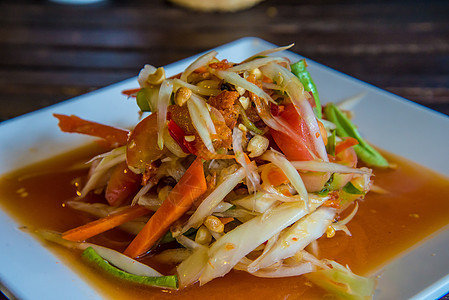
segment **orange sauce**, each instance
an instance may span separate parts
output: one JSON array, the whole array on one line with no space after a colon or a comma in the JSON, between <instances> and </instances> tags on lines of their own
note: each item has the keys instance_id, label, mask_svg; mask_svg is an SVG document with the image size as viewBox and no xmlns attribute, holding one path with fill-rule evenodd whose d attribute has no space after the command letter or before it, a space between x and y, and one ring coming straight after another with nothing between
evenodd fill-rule
<instances>
[{"instance_id":1,"label":"orange sauce","mask_svg":"<svg viewBox=\"0 0 449 300\"><path fill-rule=\"evenodd\" d=\"M361 203L357 216L347 225L353 236L346 236L343 232L339 232L332 238L322 237L319 241L319 256L333 259L344 265L348 264L354 272L362 275L372 272L429 235L449 223L449 202L446 198L449 193L449 179L412 162L387 154L388 159L398 165L397 169L375 170L374 183L389 192L385 194L369 193ZM75 179L86 175L87 169L74 167L91 158L93 154L101 150L97 147L89 146L37 164L4 176L0 181L0 205L22 225L32 228L45 228L62 232L91 220L86 214L74 211L64 205L64 202L76 196ZM80 252L70 251L59 246L43 242L67 264L75 270L103 295L108 298L132 299L136 298L155 299L196 299L200 298L217 299L252 299L257 296L269 299L300 299L322 298L326 293L300 277L273 279L257 278L243 272L233 271L224 277L216 279L200 288L196 285L180 291L171 291L142 287L117 280L85 263L80 258ZM119 250L124 249L130 237L116 230L92 239L93 242L115 248Z\"/></svg>"}]
</instances>

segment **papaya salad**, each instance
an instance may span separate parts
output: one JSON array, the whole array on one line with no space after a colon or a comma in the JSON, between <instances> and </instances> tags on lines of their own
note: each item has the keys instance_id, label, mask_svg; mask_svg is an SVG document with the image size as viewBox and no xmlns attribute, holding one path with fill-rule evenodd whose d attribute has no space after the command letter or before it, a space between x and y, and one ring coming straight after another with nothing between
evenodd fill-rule
<instances>
[{"instance_id":1,"label":"papaya salad","mask_svg":"<svg viewBox=\"0 0 449 300\"><path fill-rule=\"evenodd\" d=\"M157 288L177 290L196 284L201 286L234 270L265 278L304 276L313 283L339 296L354 299L372 298L375 286L374 279L356 275L349 268L329 259L318 258L319 237L334 238L336 230L351 235L347 225L357 212L358 206L372 186L372 168L383 168L389 165L383 156L364 140L351 120L352 113L338 104L321 105L317 89L304 59L294 62L277 54L290 47L282 47L264 51L237 63L217 59L218 52L212 51L199 57L181 73L171 77L166 76L164 68L145 65L138 75L138 88L122 92L129 98L135 99L141 111L141 120L132 130L125 130L66 115L55 114L62 131L98 137L110 146L110 151L93 157L89 162L89 174L78 190L77 197L65 203L70 209L91 213L95 220L61 233L45 230L36 230L41 237L69 248L82 250L82 257L112 275L128 281ZM119 228L133 237L122 252L92 243L88 240L113 228ZM151 255L164 256L166 262L174 267L169 274L163 274L139 261ZM90 194L97 194L96 201L86 201Z\"/></svg>"}]
</instances>

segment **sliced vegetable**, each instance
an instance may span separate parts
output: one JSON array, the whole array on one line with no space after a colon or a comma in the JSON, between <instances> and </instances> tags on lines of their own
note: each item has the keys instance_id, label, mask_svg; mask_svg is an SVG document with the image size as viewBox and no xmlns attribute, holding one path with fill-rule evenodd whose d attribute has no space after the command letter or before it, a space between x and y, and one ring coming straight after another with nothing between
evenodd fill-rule
<instances>
[{"instance_id":1,"label":"sliced vegetable","mask_svg":"<svg viewBox=\"0 0 449 300\"><path fill-rule=\"evenodd\" d=\"M157 113L153 113L141 121L140 121L132 131L129 137L126 154L126 158L128 166L134 173L143 173L150 164L161 157L166 153L166 149L160 150L157 143L158 141Z\"/></svg>"},{"instance_id":2,"label":"sliced vegetable","mask_svg":"<svg viewBox=\"0 0 449 300\"><path fill-rule=\"evenodd\" d=\"M127 200L137 193L141 186L142 175L133 173L127 166L126 162L122 162L122 163L116 166L111 174L105 193L105 197L108 202L111 206L120 206Z\"/></svg>"},{"instance_id":3,"label":"sliced vegetable","mask_svg":"<svg viewBox=\"0 0 449 300\"><path fill-rule=\"evenodd\" d=\"M309 207L309 203L307 190L301 177L295 167L291 163L290 161L286 159L283 155L272 150L268 150L261 157L261 158L269 161L276 165L283 172L302 199L306 205L306 207Z\"/></svg>"},{"instance_id":4,"label":"sliced vegetable","mask_svg":"<svg viewBox=\"0 0 449 300\"><path fill-rule=\"evenodd\" d=\"M98 188L102 188L106 183L104 180L105 176L109 173L111 169L118 165L126 160L126 146L121 146L123 147L116 148L109 152L98 156L92 160L101 159L99 163L92 169L89 177L87 182L82 189L80 193L80 198L84 197L91 191Z\"/></svg>"},{"instance_id":5,"label":"sliced vegetable","mask_svg":"<svg viewBox=\"0 0 449 300\"><path fill-rule=\"evenodd\" d=\"M325 269L304 275L311 281L317 285L339 296L344 299L353 299L355 300L372 299L375 287L375 279L359 276L353 273L348 269L334 261L325 261L332 267L329 269Z\"/></svg>"},{"instance_id":6,"label":"sliced vegetable","mask_svg":"<svg viewBox=\"0 0 449 300\"><path fill-rule=\"evenodd\" d=\"M113 213L118 211L127 207L122 207L118 208L107 205L109 204L97 203L89 203L77 201L67 201L66 204L71 208L76 210L85 212L93 216L100 218L104 218ZM146 223L147 219L145 218L137 218L137 219L130 221L118 226L122 230L131 234L137 235L139 231L143 228Z\"/></svg>"},{"instance_id":7,"label":"sliced vegetable","mask_svg":"<svg viewBox=\"0 0 449 300\"><path fill-rule=\"evenodd\" d=\"M219 239L212 245L208 252L209 259L205 268L200 278L200 284L202 285L215 278L223 276L231 270L240 260L257 247L282 230L306 215L308 210L302 201L288 203L283 203L269 211L268 215L260 215L242 224ZM325 201L324 199L314 199L311 204L310 211L313 211Z\"/></svg>"},{"instance_id":8,"label":"sliced vegetable","mask_svg":"<svg viewBox=\"0 0 449 300\"><path fill-rule=\"evenodd\" d=\"M194 147L193 142L190 142L185 139L186 135L182 128L176 124L176 122L172 120L170 120L167 125L170 136L176 141L182 150L186 153L191 153L195 155L196 151Z\"/></svg>"},{"instance_id":9,"label":"sliced vegetable","mask_svg":"<svg viewBox=\"0 0 449 300\"><path fill-rule=\"evenodd\" d=\"M203 164L201 159L197 158L187 170L180 180L170 192L160 207L150 219L142 230L134 239L123 253L134 258L144 254L164 235L173 222L177 220L189 209L196 199L202 195L207 189L203 168Z\"/></svg>"},{"instance_id":10,"label":"sliced vegetable","mask_svg":"<svg viewBox=\"0 0 449 300\"><path fill-rule=\"evenodd\" d=\"M296 75L303 85L306 91L312 92L315 102L315 106L313 109L315 114L317 118L322 118L321 105L317 88L310 74L306 68L307 66L305 59L303 59L291 65L291 72Z\"/></svg>"},{"instance_id":11,"label":"sliced vegetable","mask_svg":"<svg viewBox=\"0 0 449 300\"><path fill-rule=\"evenodd\" d=\"M211 137L211 133L206 122L207 119L211 119L208 111L205 112L198 107L191 97L187 102L187 106L195 129L206 147L211 153L215 153L215 150L212 141ZM205 114L203 113L207 113L207 117Z\"/></svg>"},{"instance_id":12,"label":"sliced vegetable","mask_svg":"<svg viewBox=\"0 0 449 300\"><path fill-rule=\"evenodd\" d=\"M261 68L262 73L279 84L283 91L285 90L299 116L305 121L304 125L308 129L310 142L317 156L324 161L328 161L328 159L323 139L321 135L317 119L307 98L310 95L304 91L304 87L297 77L293 75L290 71L283 67L273 63L271 63Z\"/></svg>"},{"instance_id":13,"label":"sliced vegetable","mask_svg":"<svg viewBox=\"0 0 449 300\"><path fill-rule=\"evenodd\" d=\"M209 194L201 203L194 213L189 219L187 223L183 228L182 232L185 232L192 227L196 228L199 227L204 219L213 212L213 211L229 192L233 190L237 184L241 182L245 177L245 169L241 167L238 171L231 175L230 175Z\"/></svg>"},{"instance_id":14,"label":"sliced vegetable","mask_svg":"<svg viewBox=\"0 0 449 300\"><path fill-rule=\"evenodd\" d=\"M365 141L361 136L356 127L349 119L337 106L332 103L328 103L325 107L324 111L328 120L332 121L337 127L336 131L338 136L343 137L351 137L356 139L359 144L354 146L356 152L360 159L370 166L383 167L388 167L389 165L388 161L376 150Z\"/></svg>"},{"instance_id":15,"label":"sliced vegetable","mask_svg":"<svg viewBox=\"0 0 449 300\"><path fill-rule=\"evenodd\" d=\"M133 97L133 96L135 97L138 92L139 92L141 88L135 88L131 89L123 90L122 93L123 94L129 97Z\"/></svg>"},{"instance_id":16,"label":"sliced vegetable","mask_svg":"<svg viewBox=\"0 0 449 300\"><path fill-rule=\"evenodd\" d=\"M151 277L145 276L141 276L128 273L112 265L107 261L100 256L92 247L90 247L83 251L82 256L84 259L94 264L108 273L113 276L128 281L149 286L166 288L177 289L178 285L177 278L175 275L165 276Z\"/></svg>"},{"instance_id":17,"label":"sliced vegetable","mask_svg":"<svg viewBox=\"0 0 449 300\"><path fill-rule=\"evenodd\" d=\"M354 138L350 137L342 137L342 141L338 143L337 144L335 148L335 154L338 154L349 148L358 144L359 144L358 140Z\"/></svg>"},{"instance_id":18,"label":"sliced vegetable","mask_svg":"<svg viewBox=\"0 0 449 300\"><path fill-rule=\"evenodd\" d=\"M158 140L158 146L161 151L164 147L163 131L166 127L168 106L170 105L171 96L173 92L173 83L170 79L163 82L159 90L158 96L157 107L158 114L157 115Z\"/></svg>"},{"instance_id":19,"label":"sliced vegetable","mask_svg":"<svg viewBox=\"0 0 449 300\"><path fill-rule=\"evenodd\" d=\"M136 97L136 101L141 111L148 112L156 112L157 110L157 102L159 90L159 87L158 87L148 86L150 87L142 88L137 92Z\"/></svg>"},{"instance_id":20,"label":"sliced vegetable","mask_svg":"<svg viewBox=\"0 0 449 300\"><path fill-rule=\"evenodd\" d=\"M263 135L264 133L265 132L258 128L257 129L256 125L249 120L244 109L240 104L239 107L239 113L241 117L243 125L251 131L257 134Z\"/></svg>"},{"instance_id":21,"label":"sliced vegetable","mask_svg":"<svg viewBox=\"0 0 449 300\"><path fill-rule=\"evenodd\" d=\"M283 131L279 131L270 129L270 132L274 140L278 146L287 157L290 160L295 160L299 161L306 160L313 160L316 155L312 152L313 146L309 138L310 134L304 121L296 111L293 105L286 105L284 109L280 114L278 118L283 120L295 131L296 135L294 138L290 135Z\"/></svg>"},{"instance_id":22,"label":"sliced vegetable","mask_svg":"<svg viewBox=\"0 0 449 300\"><path fill-rule=\"evenodd\" d=\"M75 228L67 231L62 234L62 237L67 240L80 242L85 240L96 235L116 227L122 224L137 218L145 215L149 213L150 211L144 207L137 205L135 205L105 217Z\"/></svg>"},{"instance_id":23,"label":"sliced vegetable","mask_svg":"<svg viewBox=\"0 0 449 300\"><path fill-rule=\"evenodd\" d=\"M282 232L276 243L269 251L265 252L248 266L248 271L252 273L256 271L270 266L287 258L292 256L299 251L303 250L308 244L316 240L324 234L329 226L332 222L336 213L334 208L322 207L312 213L299 220L284 232Z\"/></svg>"},{"instance_id":24,"label":"sliced vegetable","mask_svg":"<svg viewBox=\"0 0 449 300\"><path fill-rule=\"evenodd\" d=\"M189 65L181 75L180 79L183 81L187 82L187 80L188 76L196 70L207 65L218 53L215 51L211 51L204 54L199 57Z\"/></svg>"},{"instance_id":25,"label":"sliced vegetable","mask_svg":"<svg viewBox=\"0 0 449 300\"><path fill-rule=\"evenodd\" d=\"M259 57L263 57L273 53L284 51L289 49L294 46L294 43L291 44L286 46L280 47L272 48L265 50L253 55L245 60L244 62L252 60Z\"/></svg>"},{"instance_id":26,"label":"sliced vegetable","mask_svg":"<svg viewBox=\"0 0 449 300\"><path fill-rule=\"evenodd\" d=\"M232 142L233 149L236 161L245 169L246 177L246 184L248 188L248 192L251 193L255 192L260 189L260 179L255 162L251 162L247 155L243 151L242 147L243 143L243 132L237 127L233 127Z\"/></svg>"},{"instance_id":27,"label":"sliced vegetable","mask_svg":"<svg viewBox=\"0 0 449 300\"><path fill-rule=\"evenodd\" d=\"M158 277L163 275L152 268L121 253L112 249L105 247L89 243L68 241L62 238L60 233L55 232L47 230L37 230L35 233L44 239L51 242L56 243L64 247L71 249L75 249L84 250L90 247L94 249L100 256L115 266L126 272L136 275L143 276Z\"/></svg>"},{"instance_id":28,"label":"sliced vegetable","mask_svg":"<svg viewBox=\"0 0 449 300\"><path fill-rule=\"evenodd\" d=\"M124 145L127 143L128 135L128 131L86 120L85 120L73 115L69 116L60 114L53 114L59 121L59 126L61 131L65 132L74 133L78 133L92 136L101 138L108 142L110 145L115 147Z\"/></svg>"}]
</instances>

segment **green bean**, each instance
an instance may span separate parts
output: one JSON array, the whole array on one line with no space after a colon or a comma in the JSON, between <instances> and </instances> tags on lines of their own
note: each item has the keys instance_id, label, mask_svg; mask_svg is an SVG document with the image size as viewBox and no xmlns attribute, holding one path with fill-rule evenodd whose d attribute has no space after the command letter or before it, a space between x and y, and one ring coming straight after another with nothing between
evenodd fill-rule
<instances>
[{"instance_id":1,"label":"green bean","mask_svg":"<svg viewBox=\"0 0 449 300\"><path fill-rule=\"evenodd\" d=\"M354 146L354 150L359 158L368 165L378 167L388 167L389 165L388 161L376 150L371 146L362 138L357 129L355 125L350 121L348 117L333 104L331 102L325 106L324 112L328 120L334 123L337 127L336 131L338 136L343 137L351 137L356 139L360 143Z\"/></svg>"},{"instance_id":2,"label":"green bean","mask_svg":"<svg viewBox=\"0 0 449 300\"><path fill-rule=\"evenodd\" d=\"M317 88L310 74L306 69L307 65L304 58L303 59L291 65L291 70L294 75L298 78L303 85L306 91L312 92L315 101L316 107L313 108L315 114L317 118L322 118L321 105L320 100Z\"/></svg>"}]
</instances>

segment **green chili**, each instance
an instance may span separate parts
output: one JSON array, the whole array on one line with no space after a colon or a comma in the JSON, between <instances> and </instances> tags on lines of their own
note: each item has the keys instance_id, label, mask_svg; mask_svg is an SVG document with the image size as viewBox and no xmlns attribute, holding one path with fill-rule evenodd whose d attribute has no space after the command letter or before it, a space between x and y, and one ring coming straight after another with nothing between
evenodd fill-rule
<instances>
[{"instance_id":1,"label":"green chili","mask_svg":"<svg viewBox=\"0 0 449 300\"><path fill-rule=\"evenodd\" d=\"M310 74L306 69L307 65L305 59L303 59L291 65L291 70L294 75L298 78L303 85L306 91L312 92L315 101L316 107L313 108L315 114L317 118L322 118L321 105L319 95L315 84Z\"/></svg>"},{"instance_id":2,"label":"green chili","mask_svg":"<svg viewBox=\"0 0 449 300\"><path fill-rule=\"evenodd\" d=\"M371 166L382 167L388 167L389 165L388 161L377 151L366 142L361 136L358 131L356 127L343 112L339 110L337 106L331 103L330 103L325 106L324 112L328 120L334 123L337 127L336 131L338 136L343 137L352 137L356 139L360 143L354 146L354 150L356 151L357 155L362 161Z\"/></svg>"}]
</instances>

